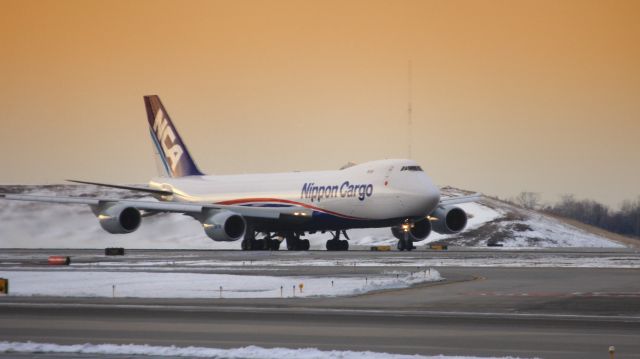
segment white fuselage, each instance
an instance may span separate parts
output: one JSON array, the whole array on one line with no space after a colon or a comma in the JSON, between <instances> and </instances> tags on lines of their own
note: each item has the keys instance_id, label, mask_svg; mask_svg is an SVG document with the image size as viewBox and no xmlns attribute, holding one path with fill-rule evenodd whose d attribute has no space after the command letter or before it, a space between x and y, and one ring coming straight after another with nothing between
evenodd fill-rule
<instances>
[{"instance_id":1,"label":"white fuselage","mask_svg":"<svg viewBox=\"0 0 640 359\"><path fill-rule=\"evenodd\" d=\"M313 211L314 218L321 219L329 229L332 222L341 222L341 227L360 227L357 222L365 223L369 226L387 226L391 219L414 219L427 216L436 208L440 199L440 191L413 160L379 160L360 164L340 170L326 171L207 176L193 176L177 178L156 178L149 183L152 188L170 190L175 194L166 200L185 202L267 207L302 206ZM349 226L347 222L355 222L353 226Z\"/></svg>"}]
</instances>

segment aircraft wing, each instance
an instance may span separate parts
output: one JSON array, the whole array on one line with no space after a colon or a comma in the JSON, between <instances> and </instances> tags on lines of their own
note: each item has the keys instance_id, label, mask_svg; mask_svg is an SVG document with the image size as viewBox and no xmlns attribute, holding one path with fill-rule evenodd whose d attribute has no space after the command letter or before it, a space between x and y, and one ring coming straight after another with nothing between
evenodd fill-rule
<instances>
[{"instance_id":1,"label":"aircraft wing","mask_svg":"<svg viewBox=\"0 0 640 359\"><path fill-rule=\"evenodd\" d=\"M451 197L441 198L440 201L439 206L445 206L459 204L461 203L474 202L478 201L482 196L480 193L473 193L475 194L464 196Z\"/></svg>"},{"instance_id":2,"label":"aircraft wing","mask_svg":"<svg viewBox=\"0 0 640 359\"><path fill-rule=\"evenodd\" d=\"M199 203L179 202L166 202L142 200L135 200L104 198L76 197L48 196L15 194L0 194L0 198L11 200L67 204L83 204L91 206L98 206L108 204L120 204L128 207L132 207L142 211L154 213L181 213L191 215L196 215L204 212L208 210L228 210L249 218L278 219L283 215L307 217L311 217L311 211L303 207L280 207L274 208L254 207L231 205L220 205Z\"/></svg>"}]
</instances>

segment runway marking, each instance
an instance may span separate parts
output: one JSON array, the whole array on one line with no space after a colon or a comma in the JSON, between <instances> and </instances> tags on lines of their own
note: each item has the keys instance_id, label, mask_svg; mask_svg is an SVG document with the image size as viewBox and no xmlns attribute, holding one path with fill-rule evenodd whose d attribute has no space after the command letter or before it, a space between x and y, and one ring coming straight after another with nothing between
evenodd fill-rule
<instances>
[{"instance_id":1,"label":"runway marking","mask_svg":"<svg viewBox=\"0 0 640 359\"><path fill-rule=\"evenodd\" d=\"M232 311L250 313L282 313L311 314L315 315L322 314L341 314L364 315L396 317L418 316L423 317L446 317L462 318L467 317L503 319L546 319L569 320L586 320L640 323L640 316L616 315L592 315L570 314L533 313L472 312L456 311L436 311L402 310L349 309L320 308L310 307L291 307L287 308L244 306L219 306L183 305L130 304L97 304L75 303L34 303L4 302L0 301L0 307L39 308L71 308L94 309L126 309L195 312L207 312L211 313L222 312L227 313Z\"/></svg>"},{"instance_id":2,"label":"runway marking","mask_svg":"<svg viewBox=\"0 0 640 359\"><path fill-rule=\"evenodd\" d=\"M464 292L463 294L467 296L497 297L532 297L536 298L545 297L594 297L617 298L640 298L640 292L570 292L572 293L564 292L487 292L478 291L474 292Z\"/></svg>"}]
</instances>

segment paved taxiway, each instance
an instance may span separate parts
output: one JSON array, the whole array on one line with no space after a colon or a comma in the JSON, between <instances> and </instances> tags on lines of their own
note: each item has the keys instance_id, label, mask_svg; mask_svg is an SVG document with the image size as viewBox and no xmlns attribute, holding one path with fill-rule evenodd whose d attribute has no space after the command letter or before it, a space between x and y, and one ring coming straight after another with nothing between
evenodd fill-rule
<instances>
[{"instance_id":1,"label":"paved taxiway","mask_svg":"<svg viewBox=\"0 0 640 359\"><path fill-rule=\"evenodd\" d=\"M8 341L52 342L61 344L84 343L136 343L140 344L219 347L223 348L256 345L267 347L316 347L322 349L367 350L395 353L538 357L547 358L602 358L607 356L607 347L615 344L619 358L640 358L640 268L470 267L445 267L436 267L448 281L402 289L341 298L268 299L144 299L9 297L0 298L0 337ZM125 264L137 260L190 258L248 262L267 257L277 260L299 259L300 265L280 268L268 275L334 275L378 272L389 267L305 266L304 259L319 258L331 261L357 261L362 258L392 261L404 258L494 258L526 256L544 262L559 257L592 258L595 262L606 256L640 262L640 255L631 251L613 251L575 250L530 252L506 251L470 251L391 253L351 252L347 253L267 253L155 251L130 251L128 255L117 260ZM3 266L31 268L34 261L47 251L4 251L0 264L0 277ZM81 262L115 260L100 256L98 251L67 251ZM265 268L239 268L238 273L261 273ZM198 271L213 272L224 269L214 267L197 268ZM398 270L413 270L409 266Z\"/></svg>"}]
</instances>

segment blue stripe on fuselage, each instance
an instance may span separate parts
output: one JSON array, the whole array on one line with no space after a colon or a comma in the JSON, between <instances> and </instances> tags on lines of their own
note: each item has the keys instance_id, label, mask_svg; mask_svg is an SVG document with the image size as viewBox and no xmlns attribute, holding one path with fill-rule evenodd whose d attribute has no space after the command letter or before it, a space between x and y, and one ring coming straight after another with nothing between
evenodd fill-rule
<instances>
[{"instance_id":1,"label":"blue stripe on fuselage","mask_svg":"<svg viewBox=\"0 0 640 359\"><path fill-rule=\"evenodd\" d=\"M284 204L268 204L261 203L257 204L244 204L240 206L251 207L270 207L274 208L283 207L292 207L292 205Z\"/></svg>"}]
</instances>

